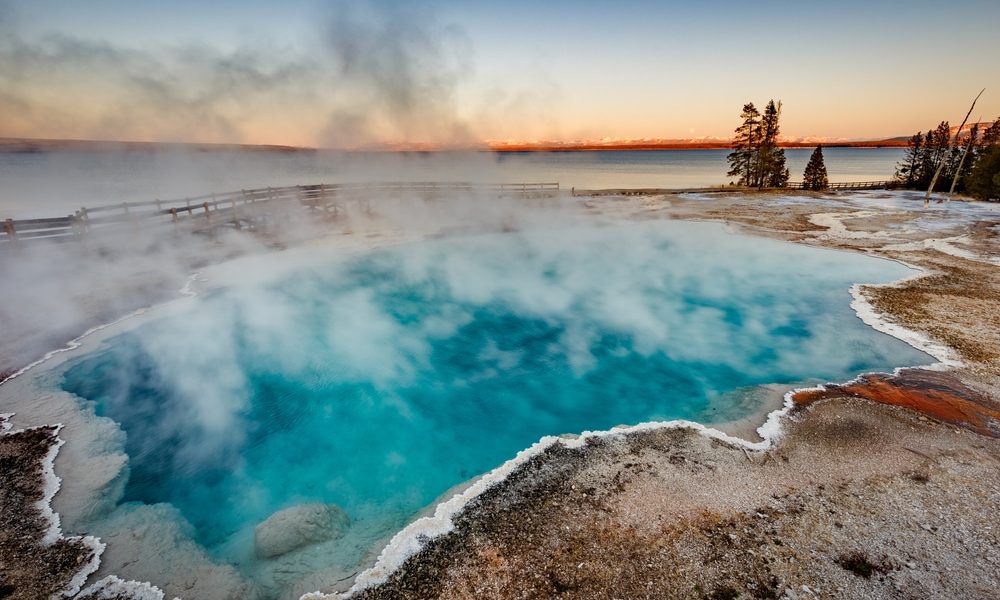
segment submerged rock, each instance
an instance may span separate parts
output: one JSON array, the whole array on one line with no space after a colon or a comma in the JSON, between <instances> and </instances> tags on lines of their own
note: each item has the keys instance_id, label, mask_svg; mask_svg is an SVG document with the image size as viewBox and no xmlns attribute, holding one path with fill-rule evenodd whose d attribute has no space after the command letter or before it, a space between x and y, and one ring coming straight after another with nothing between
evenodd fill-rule
<instances>
[{"instance_id":1,"label":"submerged rock","mask_svg":"<svg viewBox=\"0 0 1000 600\"><path fill-rule=\"evenodd\" d=\"M254 533L255 553L260 558L274 558L306 545L338 538L343 534L350 521L346 513L335 504L309 503L290 507L274 513L256 527Z\"/></svg>"}]
</instances>

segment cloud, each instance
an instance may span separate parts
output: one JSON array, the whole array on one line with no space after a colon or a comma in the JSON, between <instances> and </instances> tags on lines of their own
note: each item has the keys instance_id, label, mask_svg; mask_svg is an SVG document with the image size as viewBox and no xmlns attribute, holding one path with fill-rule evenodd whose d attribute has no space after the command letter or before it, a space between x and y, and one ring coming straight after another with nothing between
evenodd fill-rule
<instances>
[{"instance_id":1,"label":"cloud","mask_svg":"<svg viewBox=\"0 0 1000 600\"><path fill-rule=\"evenodd\" d=\"M471 42L459 28L442 24L435 14L423 3L408 4L379 1L370 4L350 3L339 5L328 23L326 38L336 74L335 80L347 105L337 107L331 114L323 135L332 146L359 145L370 139L437 140L451 143L466 142L472 139L468 126L456 117L456 88L470 72Z\"/></svg>"},{"instance_id":2,"label":"cloud","mask_svg":"<svg viewBox=\"0 0 1000 600\"><path fill-rule=\"evenodd\" d=\"M28 39L17 33L6 4L0 4L0 29L14 27L0 42L0 111L7 115L0 136L217 142L282 142L339 147L356 147L413 141L440 144L466 143L475 138L471 128L457 117L456 90L470 72L471 43L458 27L445 25L429 6L380 1L372 3L339 3L323 19L321 41L302 50L257 43L227 51L205 44L137 49L57 33Z\"/></svg>"},{"instance_id":3,"label":"cloud","mask_svg":"<svg viewBox=\"0 0 1000 600\"><path fill-rule=\"evenodd\" d=\"M299 91L314 68L308 61L274 59L257 50L239 50L228 54L206 46L167 49L157 52L132 50L64 35L51 35L30 42L13 35L0 45L0 83L6 94L0 99L0 109L13 117L0 134L11 136L68 137L170 141L244 141L248 124L260 118L266 108Z\"/></svg>"}]
</instances>

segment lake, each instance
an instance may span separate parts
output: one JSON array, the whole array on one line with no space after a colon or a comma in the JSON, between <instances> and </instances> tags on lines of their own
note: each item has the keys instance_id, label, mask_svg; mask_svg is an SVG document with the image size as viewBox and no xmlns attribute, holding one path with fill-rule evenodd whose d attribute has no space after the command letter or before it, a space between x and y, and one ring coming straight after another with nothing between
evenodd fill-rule
<instances>
[{"instance_id":1,"label":"lake","mask_svg":"<svg viewBox=\"0 0 1000 600\"><path fill-rule=\"evenodd\" d=\"M318 183L389 181L465 181L481 183L558 182L564 189L630 187L685 188L727 184L727 150L599 151L497 154L488 152L438 153L373 153L253 151L129 150L68 151L0 154L0 219L67 215L84 206L90 207L132 201L147 201L263 187ZM824 152L831 182L890 179L904 151L899 148L826 148ZM812 149L786 149L792 181L799 180Z\"/></svg>"}]
</instances>

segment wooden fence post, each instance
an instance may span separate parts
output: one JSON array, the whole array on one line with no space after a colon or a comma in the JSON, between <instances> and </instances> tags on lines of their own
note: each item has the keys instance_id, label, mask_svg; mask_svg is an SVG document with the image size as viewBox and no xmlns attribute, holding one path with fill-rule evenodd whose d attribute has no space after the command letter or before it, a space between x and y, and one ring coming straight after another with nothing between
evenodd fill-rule
<instances>
[{"instance_id":1,"label":"wooden fence post","mask_svg":"<svg viewBox=\"0 0 1000 600\"><path fill-rule=\"evenodd\" d=\"M71 230L75 238L80 242L83 238L83 225L80 211L79 210L74 213L67 216L71 219Z\"/></svg>"},{"instance_id":2,"label":"wooden fence post","mask_svg":"<svg viewBox=\"0 0 1000 600\"><path fill-rule=\"evenodd\" d=\"M89 233L90 230L89 225L89 218L88 209L85 207L81 207L80 212L82 219L84 233Z\"/></svg>"},{"instance_id":3,"label":"wooden fence post","mask_svg":"<svg viewBox=\"0 0 1000 600\"><path fill-rule=\"evenodd\" d=\"M4 231L9 238L10 238L10 242L17 242L17 236L15 227L14 222L10 217L4 223Z\"/></svg>"},{"instance_id":4,"label":"wooden fence post","mask_svg":"<svg viewBox=\"0 0 1000 600\"><path fill-rule=\"evenodd\" d=\"M133 234L138 226L138 218L131 214L128 201L121 204L125 214L128 218L128 221L132 228Z\"/></svg>"},{"instance_id":5,"label":"wooden fence post","mask_svg":"<svg viewBox=\"0 0 1000 600\"><path fill-rule=\"evenodd\" d=\"M202 206L203 206L205 218L209 220L210 220L209 205L207 201L205 201Z\"/></svg>"}]
</instances>

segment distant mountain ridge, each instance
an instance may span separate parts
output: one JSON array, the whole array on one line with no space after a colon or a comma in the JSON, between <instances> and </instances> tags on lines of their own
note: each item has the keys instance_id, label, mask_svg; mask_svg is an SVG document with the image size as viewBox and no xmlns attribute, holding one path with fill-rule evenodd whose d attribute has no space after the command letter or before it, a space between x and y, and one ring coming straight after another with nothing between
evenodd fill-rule
<instances>
[{"instance_id":1,"label":"distant mountain ridge","mask_svg":"<svg viewBox=\"0 0 1000 600\"><path fill-rule=\"evenodd\" d=\"M231 150L252 151L281 151L286 152L315 151L311 148L280 145L208 143L188 142L154 142L132 141L96 140L62 139L11 138L0 137L0 152L20 152L24 153L60 150L165 150L173 149L206 152Z\"/></svg>"},{"instance_id":2,"label":"distant mountain ridge","mask_svg":"<svg viewBox=\"0 0 1000 600\"><path fill-rule=\"evenodd\" d=\"M675 149L731 149L733 140L726 138L697 138L695 139L662 139L575 141L566 142L548 141L486 141L489 149L500 152L571 151L606 150L652 150ZM779 146L787 148L811 148L821 144L826 147L905 147L910 136L905 136L878 140L848 140L821 138L803 138L779 139Z\"/></svg>"},{"instance_id":3,"label":"distant mountain ridge","mask_svg":"<svg viewBox=\"0 0 1000 600\"><path fill-rule=\"evenodd\" d=\"M478 151L509 152L544 152L693 149L731 149L732 139L708 137L699 138L663 139L659 138L556 141L548 140L486 140L482 145L448 146L420 143L384 144L352 149L358 151L393 152ZM206 152L228 151L315 152L323 149L317 148L268 144L248 144L164 142L62 139L0 138L0 153L25 153L64 150L136 150L140 151L181 150ZM884 148L905 147L911 135L874 140L858 140L812 137L780 139L779 145L786 148L810 148L821 144L828 147ZM966 124L960 137L966 137L974 124ZM992 123L979 123L981 132ZM953 137L959 127L951 127Z\"/></svg>"}]
</instances>

